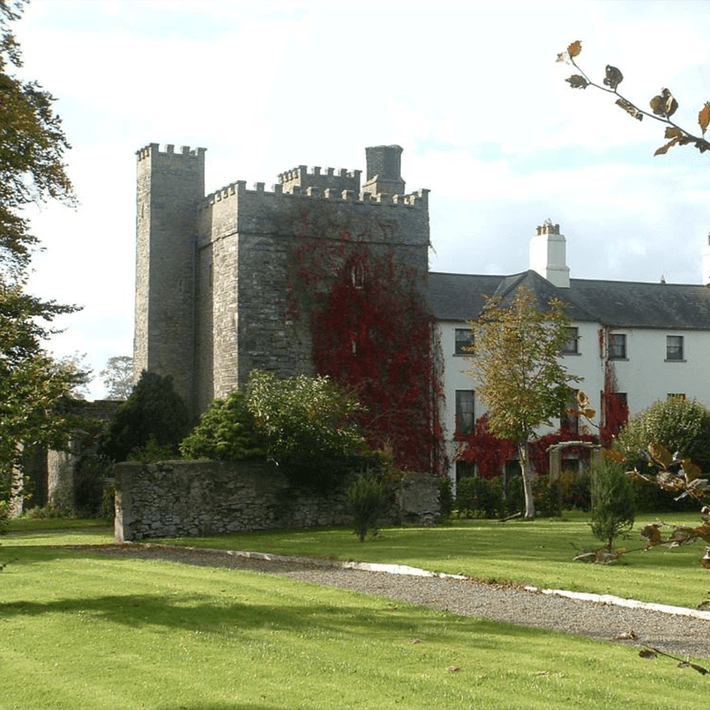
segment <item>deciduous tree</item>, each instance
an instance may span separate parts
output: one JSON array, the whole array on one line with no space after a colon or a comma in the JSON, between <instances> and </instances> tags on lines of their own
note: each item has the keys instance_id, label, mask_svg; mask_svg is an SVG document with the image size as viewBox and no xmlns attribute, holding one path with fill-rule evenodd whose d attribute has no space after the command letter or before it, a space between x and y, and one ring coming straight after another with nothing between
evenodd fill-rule
<instances>
[{"instance_id":1,"label":"deciduous tree","mask_svg":"<svg viewBox=\"0 0 710 710\"><path fill-rule=\"evenodd\" d=\"M115 356L108 359L105 369L99 372L106 390L106 397L110 400L126 400L130 396L133 389L133 358L129 356Z\"/></svg>"},{"instance_id":2,"label":"deciduous tree","mask_svg":"<svg viewBox=\"0 0 710 710\"><path fill-rule=\"evenodd\" d=\"M74 200L71 182L67 176L63 159L69 145L63 133L60 120L52 110L53 97L36 83L22 81L12 74L13 69L22 66L19 46L10 28L10 23L20 18L23 0L0 0L0 490L7 497L13 480L13 472L22 462L22 446L37 444L59 447L66 438L69 420L62 412L61 401L76 382L70 370L54 362L42 348L42 341L52 332L49 324L57 316L77 309L44 301L26 294L23 289L32 252L39 246L37 238L31 232L26 206L55 199L71 204Z\"/></svg>"},{"instance_id":3,"label":"deciduous tree","mask_svg":"<svg viewBox=\"0 0 710 710\"><path fill-rule=\"evenodd\" d=\"M490 431L498 437L514 441L517 446L525 490L525 518L532 518L535 514L531 476L528 453L528 443L535 434L536 429L562 413L570 394L570 383L579 380L568 373L558 359L569 336L569 317L563 312L563 304L557 300L550 301L546 308L541 308L530 290L520 287L507 303L496 297L487 301L479 318L469 323L475 334L475 353L468 358L472 364L470 372L476 382L476 389L488 407L488 424Z\"/></svg>"}]
</instances>

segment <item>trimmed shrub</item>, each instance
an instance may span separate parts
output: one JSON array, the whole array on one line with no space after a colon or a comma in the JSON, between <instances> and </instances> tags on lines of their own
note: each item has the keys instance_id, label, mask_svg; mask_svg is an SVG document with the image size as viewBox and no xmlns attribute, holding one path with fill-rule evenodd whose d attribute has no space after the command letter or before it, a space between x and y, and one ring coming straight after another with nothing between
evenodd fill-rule
<instances>
[{"instance_id":1,"label":"trimmed shrub","mask_svg":"<svg viewBox=\"0 0 710 710\"><path fill-rule=\"evenodd\" d=\"M459 515L468 518L493 518L500 517L505 514L506 510L503 499L503 487L501 478L485 479L475 476L468 476L460 480L457 485L456 505Z\"/></svg>"}]
</instances>

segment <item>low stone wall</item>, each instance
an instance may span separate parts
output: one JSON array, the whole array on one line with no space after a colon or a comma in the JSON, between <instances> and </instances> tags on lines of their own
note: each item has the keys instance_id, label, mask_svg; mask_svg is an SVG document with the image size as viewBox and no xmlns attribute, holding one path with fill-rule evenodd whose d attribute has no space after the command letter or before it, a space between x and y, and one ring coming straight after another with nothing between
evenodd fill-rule
<instances>
[{"instance_id":1,"label":"low stone wall","mask_svg":"<svg viewBox=\"0 0 710 710\"><path fill-rule=\"evenodd\" d=\"M324 497L294 491L278 468L261 461L224 462L208 461L189 462L178 461L153 464L125 463L116 466L116 507L115 530L116 541L121 542L168 536L192 537L243 531L349 525L352 521L344 489ZM433 524L439 520L438 487L433 476L416 475L404 481L386 522L402 521L411 524Z\"/></svg>"}]
</instances>

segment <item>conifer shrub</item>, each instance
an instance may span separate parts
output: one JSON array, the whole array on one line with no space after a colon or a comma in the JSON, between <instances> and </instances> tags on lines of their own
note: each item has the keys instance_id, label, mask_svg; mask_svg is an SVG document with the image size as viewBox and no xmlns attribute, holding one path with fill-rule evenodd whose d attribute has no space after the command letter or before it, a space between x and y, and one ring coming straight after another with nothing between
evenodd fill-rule
<instances>
[{"instance_id":1,"label":"conifer shrub","mask_svg":"<svg viewBox=\"0 0 710 710\"><path fill-rule=\"evenodd\" d=\"M216 399L202 416L198 425L189 436L184 439L180 445L181 454L188 459L236 460L241 460L265 457L267 452L265 435L259 430L249 409L245 394L239 390L234 390L225 399Z\"/></svg>"},{"instance_id":2,"label":"conifer shrub","mask_svg":"<svg viewBox=\"0 0 710 710\"><path fill-rule=\"evenodd\" d=\"M353 523L355 532L360 542L364 542L368 534L376 534L378 530L377 521L387 512L388 490L386 485L378 476L371 474L366 474L357 478L347 490L347 500L353 515Z\"/></svg>"},{"instance_id":3,"label":"conifer shrub","mask_svg":"<svg viewBox=\"0 0 710 710\"><path fill-rule=\"evenodd\" d=\"M624 467L606 457L602 458L592 464L592 497L591 520L590 524L593 535L604 543L608 552L612 552L615 539L631 530L635 520L635 509L634 498L631 482Z\"/></svg>"},{"instance_id":4,"label":"conifer shrub","mask_svg":"<svg viewBox=\"0 0 710 710\"><path fill-rule=\"evenodd\" d=\"M100 454L107 456L110 460L118 462L137 457L149 445L163 447L165 452L177 457L180 443L188 432L188 413L184 401L174 390L171 376L164 377L144 370L129 399L118 408L115 420L111 425L100 447Z\"/></svg>"}]
</instances>

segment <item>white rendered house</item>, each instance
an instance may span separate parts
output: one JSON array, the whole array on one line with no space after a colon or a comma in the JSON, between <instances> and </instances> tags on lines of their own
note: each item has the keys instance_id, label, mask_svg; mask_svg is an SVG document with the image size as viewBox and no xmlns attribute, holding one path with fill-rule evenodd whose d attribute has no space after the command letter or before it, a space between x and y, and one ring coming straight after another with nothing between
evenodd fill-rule
<instances>
[{"instance_id":1,"label":"white rendered house","mask_svg":"<svg viewBox=\"0 0 710 710\"><path fill-rule=\"evenodd\" d=\"M469 427L486 411L484 402L477 398L473 378L466 373L470 366L464 346L471 342L468 321L478 318L486 296L507 297L523 286L531 290L542 305L554 297L565 303L574 331L563 357L567 371L584 379L577 386L587 394L592 408L601 413L603 409L601 400L605 385L611 382L614 391L626 400L630 417L668 396L684 396L710 406L710 286L578 279L571 278L566 262L566 244L558 226L548 222L537 230L531 241L529 270L506 276L429 273L430 300L437 320L444 361L442 420L447 435L447 452L451 461L449 476L456 482L455 444L453 437L458 422L460 427ZM710 284L710 249L709 245L703 252L703 281Z\"/></svg>"}]
</instances>

